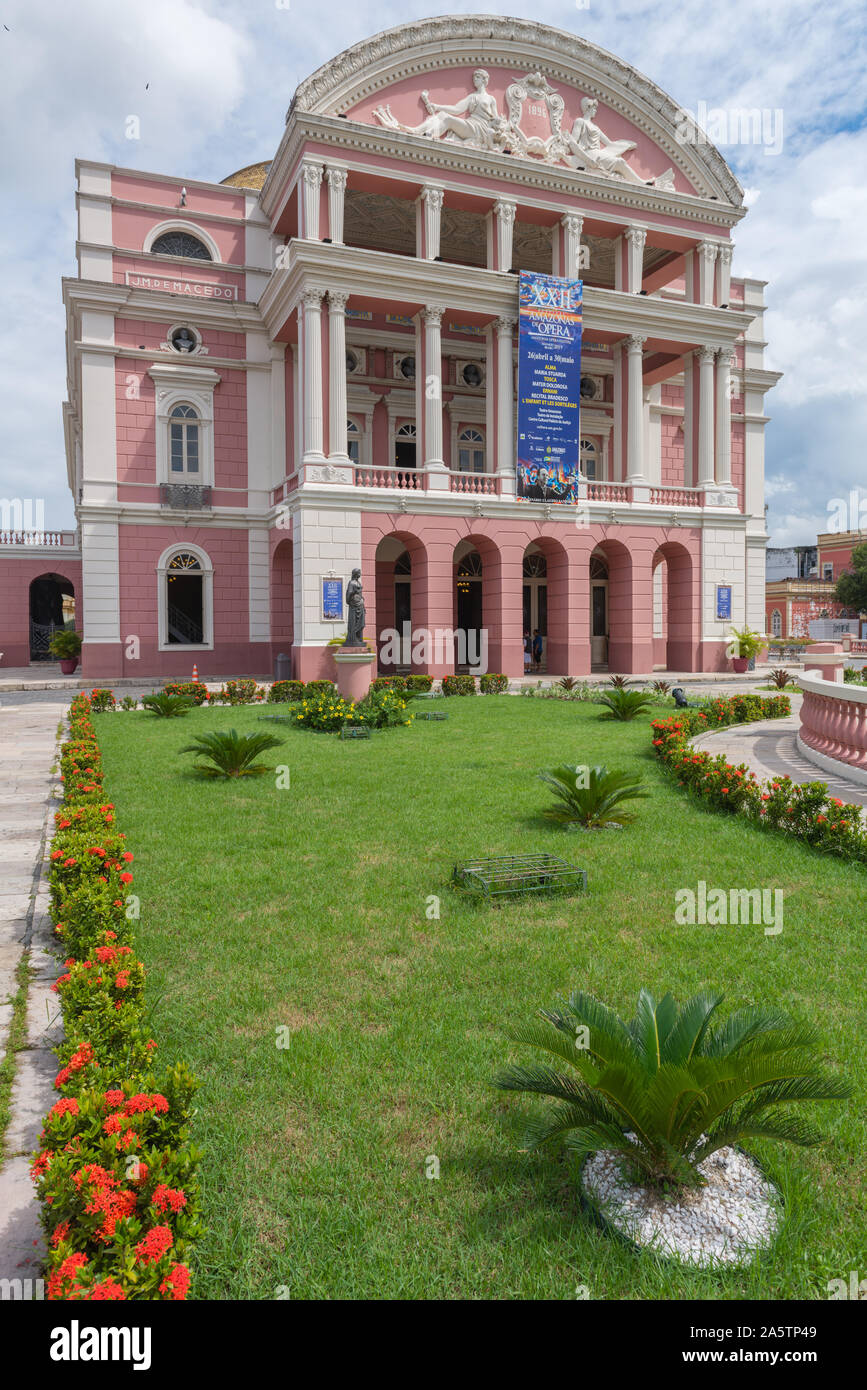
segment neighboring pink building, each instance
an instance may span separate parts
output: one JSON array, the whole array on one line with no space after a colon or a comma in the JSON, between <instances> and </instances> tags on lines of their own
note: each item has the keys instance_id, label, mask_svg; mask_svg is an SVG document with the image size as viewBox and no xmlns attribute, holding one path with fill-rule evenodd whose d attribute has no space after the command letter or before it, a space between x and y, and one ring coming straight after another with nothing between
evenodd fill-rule
<instances>
[{"instance_id":1,"label":"neighboring pink building","mask_svg":"<svg viewBox=\"0 0 867 1390\"><path fill-rule=\"evenodd\" d=\"M742 189L716 149L704 140L684 144L676 104L637 70L582 39L527 20L454 16L405 24L347 50L299 85L275 156L218 184L78 162L79 278L65 280L70 371L65 437L81 535L84 674L97 678L225 673L270 674L277 653L287 652L298 677L335 675L326 642L344 627L324 615L322 583L362 567L369 637L383 646L388 629L486 631L489 669L521 674L525 629L541 631L549 673L721 669L730 621L764 627L763 394L778 378L763 368L763 282L731 277L732 231L745 213ZM515 485L517 269L583 278L585 284L580 433L583 480L576 505L518 500ZM413 663L438 675L455 668L451 638Z\"/></svg>"}]
</instances>

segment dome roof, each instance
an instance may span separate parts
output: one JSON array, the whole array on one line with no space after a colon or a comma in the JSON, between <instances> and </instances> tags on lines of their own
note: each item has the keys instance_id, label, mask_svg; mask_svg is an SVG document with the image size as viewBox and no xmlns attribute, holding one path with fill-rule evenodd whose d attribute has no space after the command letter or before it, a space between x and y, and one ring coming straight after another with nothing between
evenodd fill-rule
<instances>
[{"instance_id":1,"label":"dome roof","mask_svg":"<svg viewBox=\"0 0 867 1390\"><path fill-rule=\"evenodd\" d=\"M267 177L272 162L269 160L244 167L223 179L221 183L228 186L257 190L261 189Z\"/></svg>"}]
</instances>

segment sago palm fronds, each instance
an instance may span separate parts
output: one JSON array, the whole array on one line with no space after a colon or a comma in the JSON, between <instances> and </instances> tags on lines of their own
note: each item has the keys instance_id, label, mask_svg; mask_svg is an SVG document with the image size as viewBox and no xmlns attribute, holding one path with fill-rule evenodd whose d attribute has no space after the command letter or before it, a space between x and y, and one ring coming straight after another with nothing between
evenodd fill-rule
<instances>
[{"instance_id":1,"label":"sago palm fronds","mask_svg":"<svg viewBox=\"0 0 867 1390\"><path fill-rule=\"evenodd\" d=\"M187 714L193 706L194 702L187 696L162 692L157 692L142 696L142 705L154 714L163 717L177 717Z\"/></svg>"},{"instance_id":2,"label":"sago palm fronds","mask_svg":"<svg viewBox=\"0 0 867 1390\"><path fill-rule=\"evenodd\" d=\"M607 707L608 713L602 717L625 721L630 721L647 709L652 702L649 694L643 691L630 691L619 688L603 693L596 702Z\"/></svg>"},{"instance_id":3,"label":"sago palm fronds","mask_svg":"<svg viewBox=\"0 0 867 1390\"><path fill-rule=\"evenodd\" d=\"M211 732L196 737L192 743L181 749L182 753L191 752L204 761L196 763L196 770L204 776L224 778L263 774L270 770L267 764L255 762L257 757L270 748L281 746L283 741L267 733L240 734L234 729Z\"/></svg>"},{"instance_id":4,"label":"sago palm fronds","mask_svg":"<svg viewBox=\"0 0 867 1390\"><path fill-rule=\"evenodd\" d=\"M698 1165L717 1149L756 1136L811 1146L821 1137L802 1115L788 1113L792 1103L848 1098L851 1086L818 1065L816 1032L770 1008L739 1009L718 1027L712 1021L723 995L698 994L680 1008L669 993L658 1001L642 988L634 1018L626 1023L595 997L578 991L554 1010L541 1010L538 1020L512 1033L514 1040L543 1049L556 1065L512 1066L495 1079L500 1088L552 1097L557 1103L545 1118L532 1123L527 1143L532 1147L559 1136L581 1157L603 1148L618 1151L632 1179L646 1184L703 1185Z\"/></svg>"},{"instance_id":5,"label":"sago palm fronds","mask_svg":"<svg viewBox=\"0 0 867 1390\"><path fill-rule=\"evenodd\" d=\"M624 801L643 798L649 794L641 789L642 778L608 770L605 766L560 766L539 772L539 779L549 786L561 804L546 808L542 813L545 817L560 824L577 824L589 829L611 824L622 824L635 819L633 814L619 809Z\"/></svg>"}]
</instances>

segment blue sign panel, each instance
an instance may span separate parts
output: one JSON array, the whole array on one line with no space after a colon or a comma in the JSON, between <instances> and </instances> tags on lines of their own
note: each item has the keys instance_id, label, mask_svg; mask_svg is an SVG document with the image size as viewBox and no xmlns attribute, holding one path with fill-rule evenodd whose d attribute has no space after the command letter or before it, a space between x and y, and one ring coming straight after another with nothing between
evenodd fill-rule
<instances>
[{"instance_id":1,"label":"blue sign panel","mask_svg":"<svg viewBox=\"0 0 867 1390\"><path fill-rule=\"evenodd\" d=\"M577 502L580 471L580 372L582 317L582 281L521 271L519 287L519 361L517 464L517 497L525 500L566 503Z\"/></svg>"},{"instance_id":2,"label":"blue sign panel","mask_svg":"<svg viewBox=\"0 0 867 1390\"><path fill-rule=\"evenodd\" d=\"M322 578L322 620L335 620L339 621L343 619L343 581L339 578Z\"/></svg>"},{"instance_id":3,"label":"blue sign panel","mask_svg":"<svg viewBox=\"0 0 867 1390\"><path fill-rule=\"evenodd\" d=\"M716 615L717 619L731 620L732 610L732 586L728 585L717 585L716 590L717 599L716 610Z\"/></svg>"}]
</instances>

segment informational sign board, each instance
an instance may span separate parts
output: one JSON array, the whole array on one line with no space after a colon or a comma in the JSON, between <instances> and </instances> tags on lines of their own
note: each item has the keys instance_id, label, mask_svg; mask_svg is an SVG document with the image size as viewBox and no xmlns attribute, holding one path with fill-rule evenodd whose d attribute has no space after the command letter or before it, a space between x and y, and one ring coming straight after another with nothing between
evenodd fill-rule
<instances>
[{"instance_id":1,"label":"informational sign board","mask_svg":"<svg viewBox=\"0 0 867 1390\"><path fill-rule=\"evenodd\" d=\"M322 578L322 621L342 621L344 616L343 593L343 582L341 578Z\"/></svg>"},{"instance_id":2,"label":"informational sign board","mask_svg":"<svg viewBox=\"0 0 867 1390\"><path fill-rule=\"evenodd\" d=\"M582 281L575 279L556 277L521 270L519 285L519 362L517 456L517 497L524 500L563 503L577 502L580 473L580 391L582 311Z\"/></svg>"},{"instance_id":3,"label":"informational sign board","mask_svg":"<svg viewBox=\"0 0 867 1390\"><path fill-rule=\"evenodd\" d=\"M732 612L732 586L728 585L716 585L716 619L731 620Z\"/></svg>"}]
</instances>

